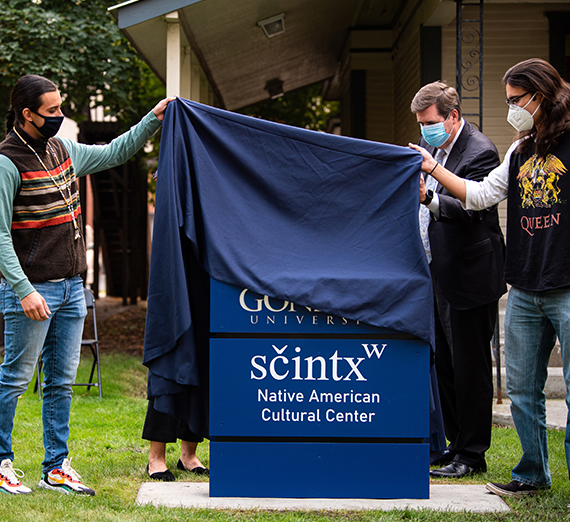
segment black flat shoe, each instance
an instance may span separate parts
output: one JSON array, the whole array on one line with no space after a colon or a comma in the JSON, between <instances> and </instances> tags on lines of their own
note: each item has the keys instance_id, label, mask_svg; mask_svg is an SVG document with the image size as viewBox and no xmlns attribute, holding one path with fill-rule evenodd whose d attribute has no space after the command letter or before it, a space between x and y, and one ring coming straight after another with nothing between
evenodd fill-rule
<instances>
[{"instance_id":1,"label":"black flat shoe","mask_svg":"<svg viewBox=\"0 0 570 522\"><path fill-rule=\"evenodd\" d=\"M208 468L200 467L200 466L190 469L185 468L183 463L182 462L180 458L177 464L177 468L183 471L189 472L199 476L209 476L209 470Z\"/></svg>"},{"instance_id":2,"label":"black flat shoe","mask_svg":"<svg viewBox=\"0 0 570 522\"><path fill-rule=\"evenodd\" d=\"M175 481L175 478L171 471L167 469L166 471L160 472L156 472L152 474L149 473L149 466L148 463L146 469L148 475L149 475L150 479L155 480L169 482Z\"/></svg>"}]
</instances>

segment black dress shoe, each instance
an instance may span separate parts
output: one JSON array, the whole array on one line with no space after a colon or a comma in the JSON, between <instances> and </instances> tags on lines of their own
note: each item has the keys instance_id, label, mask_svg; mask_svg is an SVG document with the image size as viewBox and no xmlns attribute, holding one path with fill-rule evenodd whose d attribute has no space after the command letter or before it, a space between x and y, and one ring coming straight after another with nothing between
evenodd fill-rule
<instances>
[{"instance_id":1,"label":"black dress shoe","mask_svg":"<svg viewBox=\"0 0 570 522\"><path fill-rule=\"evenodd\" d=\"M442 478L459 478L486 471L486 465L482 465L475 467L464 464L454 460L448 465L442 468L430 471L430 476Z\"/></svg>"},{"instance_id":2,"label":"black dress shoe","mask_svg":"<svg viewBox=\"0 0 570 522\"><path fill-rule=\"evenodd\" d=\"M430 463L430 466L434 466L441 467L446 466L451 463L454 459L455 457L455 453L450 452L449 450L445 450L439 458Z\"/></svg>"}]
</instances>

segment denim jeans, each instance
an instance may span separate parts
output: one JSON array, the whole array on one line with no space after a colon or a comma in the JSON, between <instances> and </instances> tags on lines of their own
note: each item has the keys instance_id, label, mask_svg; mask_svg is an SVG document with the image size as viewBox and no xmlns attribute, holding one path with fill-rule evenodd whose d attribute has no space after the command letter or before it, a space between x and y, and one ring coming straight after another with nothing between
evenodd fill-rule
<instances>
[{"instance_id":1,"label":"denim jeans","mask_svg":"<svg viewBox=\"0 0 570 522\"><path fill-rule=\"evenodd\" d=\"M86 309L82 280L79 276L61 281L34 284L35 289L44 297L51 312L50 318L42 322L28 319L23 312L20 300L5 279L0 280L0 312L4 313L5 329L5 359L0 369L0 461L6 459L13 460L12 439L15 412L19 396L25 392L33 376L35 366L41 353L43 363L44 383L42 408L43 438L45 456L42 466L44 472L59 466L68 455L69 422L72 390L80 357L81 340Z\"/></svg>"},{"instance_id":2,"label":"denim jeans","mask_svg":"<svg viewBox=\"0 0 570 522\"><path fill-rule=\"evenodd\" d=\"M525 291L512 287L509 292L505 321L505 353L507 380L507 390L511 403L511 411L524 454L512 473L513 479L529 485L542 487L552 485L548 462L548 451L546 421L546 400L544 389L548 373L548 363L557 335L560 342L566 390L566 405L570 405L570 290L566 289L532 292ZM565 449L567 465L570 471L570 431L567 418Z\"/></svg>"}]
</instances>

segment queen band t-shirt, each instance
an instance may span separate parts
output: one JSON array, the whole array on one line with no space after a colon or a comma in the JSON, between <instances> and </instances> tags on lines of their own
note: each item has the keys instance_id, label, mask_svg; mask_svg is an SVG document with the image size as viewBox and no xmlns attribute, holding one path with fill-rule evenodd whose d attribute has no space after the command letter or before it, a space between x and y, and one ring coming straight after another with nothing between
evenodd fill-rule
<instances>
[{"instance_id":1,"label":"queen band t-shirt","mask_svg":"<svg viewBox=\"0 0 570 522\"><path fill-rule=\"evenodd\" d=\"M533 142L522 152L514 152L511 158L509 170L507 240L508 245L505 269L505 280L513 286L528 291L539 291L570 287L570 233L568 207L570 192L570 132L559 137L557 146L544 158L538 158Z\"/></svg>"}]
</instances>

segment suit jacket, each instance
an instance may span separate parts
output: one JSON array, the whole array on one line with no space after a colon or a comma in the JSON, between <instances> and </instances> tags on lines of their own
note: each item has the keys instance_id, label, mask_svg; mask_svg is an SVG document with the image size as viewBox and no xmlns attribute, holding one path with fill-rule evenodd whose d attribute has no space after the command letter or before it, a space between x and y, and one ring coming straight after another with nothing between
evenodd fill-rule
<instances>
[{"instance_id":1,"label":"suit jacket","mask_svg":"<svg viewBox=\"0 0 570 522\"><path fill-rule=\"evenodd\" d=\"M437 219L432 213L428 231L432 254L431 268L439 289L454 308L464 310L493 302L506 292L506 286L504 280L504 259L505 247L496 205L481 211L468 211L463 208L459 200L451 195L446 189L438 185L439 206L440 214ZM486 177L491 170L500 164L498 152L491 140L474 128L466 121L464 127L454 145L445 165L448 170L463 178L479 181ZM425 144L422 139L419 143L434 155L435 149Z\"/></svg>"}]
</instances>

